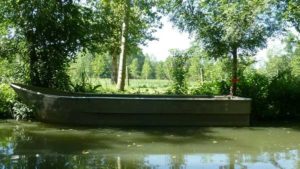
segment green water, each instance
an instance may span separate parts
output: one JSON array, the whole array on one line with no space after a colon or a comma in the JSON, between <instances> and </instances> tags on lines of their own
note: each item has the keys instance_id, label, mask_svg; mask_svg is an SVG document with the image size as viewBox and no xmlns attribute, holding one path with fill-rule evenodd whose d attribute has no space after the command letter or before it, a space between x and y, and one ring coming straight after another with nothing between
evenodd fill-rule
<instances>
[{"instance_id":1,"label":"green water","mask_svg":"<svg viewBox=\"0 0 300 169\"><path fill-rule=\"evenodd\" d=\"M14 168L31 169L65 169L101 168L106 169L132 169L137 168L148 169L198 169L202 168L219 169L233 168L242 169L260 168L264 169L287 168L300 168L300 129L296 127L284 128L203 128L79 128L58 126L32 122L28 122L0 121L0 169L10 169Z\"/></svg>"}]
</instances>

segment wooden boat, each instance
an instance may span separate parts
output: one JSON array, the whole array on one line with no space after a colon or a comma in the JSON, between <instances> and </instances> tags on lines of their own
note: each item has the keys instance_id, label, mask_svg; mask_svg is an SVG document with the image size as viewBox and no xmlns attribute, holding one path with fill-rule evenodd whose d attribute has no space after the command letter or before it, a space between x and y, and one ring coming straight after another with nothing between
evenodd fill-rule
<instances>
[{"instance_id":1,"label":"wooden boat","mask_svg":"<svg viewBox=\"0 0 300 169\"><path fill-rule=\"evenodd\" d=\"M189 96L167 95L139 95L117 94L97 94L67 93L49 89L17 84L11 84L11 86L22 99L27 104L34 107L35 115L37 119L44 122L80 125L113 126L249 126L251 99L246 98L222 96Z\"/></svg>"}]
</instances>

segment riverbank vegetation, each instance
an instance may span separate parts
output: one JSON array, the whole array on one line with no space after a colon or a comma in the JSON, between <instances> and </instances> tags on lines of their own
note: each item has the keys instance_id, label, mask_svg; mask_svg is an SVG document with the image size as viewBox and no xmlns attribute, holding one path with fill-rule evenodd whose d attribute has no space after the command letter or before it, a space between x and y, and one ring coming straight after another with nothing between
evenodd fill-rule
<instances>
[{"instance_id":1,"label":"riverbank vegetation","mask_svg":"<svg viewBox=\"0 0 300 169\"><path fill-rule=\"evenodd\" d=\"M9 0L0 2L0 118L8 118L13 117L19 119L31 116L32 110L23 105L8 84L14 82L74 92L117 93L152 94L224 95L232 95L252 98L252 120L288 120L300 117L300 107L298 103L300 99L300 41L299 36L300 30L299 1L257 0L258 1L231 2L215 0L211 1L176 1L172 0L150 1L135 1L123 0L111 1L93 0L84 2L67 0L51 1L45 0L28 2ZM182 51L175 49L171 50L169 56L166 60L160 61L142 52L141 46L156 39L152 34L162 26L161 20L163 16L169 18L177 28L190 33L194 40L190 48ZM271 39L281 39L281 44L274 49L268 48L267 59L263 64L258 65L255 56L259 50L267 47L267 42Z\"/></svg>"}]
</instances>

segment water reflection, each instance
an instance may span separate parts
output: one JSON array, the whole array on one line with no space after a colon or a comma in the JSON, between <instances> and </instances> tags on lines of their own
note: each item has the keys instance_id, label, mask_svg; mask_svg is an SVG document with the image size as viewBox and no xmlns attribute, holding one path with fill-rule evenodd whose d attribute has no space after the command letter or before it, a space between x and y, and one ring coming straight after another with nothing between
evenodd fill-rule
<instances>
[{"instance_id":1,"label":"water reflection","mask_svg":"<svg viewBox=\"0 0 300 169\"><path fill-rule=\"evenodd\" d=\"M300 168L299 155L300 146L299 142L300 138L300 132L291 128L260 128L256 129L250 128L228 128L192 129L183 134L179 129L163 131L157 129L153 130L143 129L134 130L130 129L126 130L120 129L72 129L49 126L34 123L30 124L0 123L0 169L8 169L17 168L24 169L56 169L96 168L107 169L132 169L136 168L149 169L198 169L202 168L215 169L249 169L256 168L271 169L275 168L294 169Z\"/></svg>"},{"instance_id":2,"label":"water reflection","mask_svg":"<svg viewBox=\"0 0 300 169\"><path fill-rule=\"evenodd\" d=\"M197 169L201 168L216 169L228 169L232 168L241 169L250 169L254 168L271 169L280 168L291 169L295 169L299 168L299 152L296 150L291 150L284 153L284 157L281 157L282 153L266 154L256 156L244 155L231 159L232 156L228 154L195 154L179 155L182 157L179 157L167 154L137 155L104 155L100 154L88 155L45 155L47 154L39 155L40 154L32 155L20 155L2 156L0 162L0 168L20 168L28 169L37 168L41 169L46 168L55 168L60 169L65 168L69 169L80 168L117 168L115 169L125 168L166 169Z\"/></svg>"}]
</instances>

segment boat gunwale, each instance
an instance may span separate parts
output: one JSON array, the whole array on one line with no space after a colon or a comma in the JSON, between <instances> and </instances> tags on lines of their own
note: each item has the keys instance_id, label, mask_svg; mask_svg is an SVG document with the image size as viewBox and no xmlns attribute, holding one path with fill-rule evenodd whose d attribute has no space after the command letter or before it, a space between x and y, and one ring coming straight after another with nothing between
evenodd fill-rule
<instances>
[{"instance_id":1,"label":"boat gunwale","mask_svg":"<svg viewBox=\"0 0 300 169\"><path fill-rule=\"evenodd\" d=\"M103 94L81 93L76 93L59 91L54 89L45 88L25 85L22 84L12 83L10 85L13 89L20 90L36 95L44 96L49 98L64 99L96 99L103 100L101 99L118 100L162 100L183 101L195 101L199 100L204 101L232 101L230 100L237 101L251 101L251 98L246 98L234 96L216 96L210 95L206 96L202 95L154 95L138 94L140 95L134 94ZM36 92L33 88L38 89ZM55 91L58 94L54 94ZM58 95L61 94L63 95Z\"/></svg>"}]
</instances>

